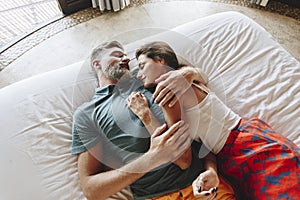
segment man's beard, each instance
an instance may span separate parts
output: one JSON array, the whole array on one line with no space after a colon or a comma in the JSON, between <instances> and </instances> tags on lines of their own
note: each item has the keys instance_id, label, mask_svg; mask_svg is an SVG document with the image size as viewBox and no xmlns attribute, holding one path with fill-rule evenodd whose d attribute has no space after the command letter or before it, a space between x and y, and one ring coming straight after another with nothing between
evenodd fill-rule
<instances>
[{"instance_id":1,"label":"man's beard","mask_svg":"<svg viewBox=\"0 0 300 200\"><path fill-rule=\"evenodd\" d=\"M128 74L129 74L129 70L120 66L119 64L115 64L115 65L107 67L104 72L107 77L113 80L118 81L120 80L123 75Z\"/></svg>"}]
</instances>

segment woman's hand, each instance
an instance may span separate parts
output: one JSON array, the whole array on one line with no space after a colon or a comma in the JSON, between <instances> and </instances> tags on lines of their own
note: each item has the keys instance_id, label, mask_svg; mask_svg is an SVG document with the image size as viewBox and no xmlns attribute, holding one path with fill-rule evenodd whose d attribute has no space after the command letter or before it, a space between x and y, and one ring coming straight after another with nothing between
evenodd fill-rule
<instances>
[{"instance_id":1,"label":"woman's hand","mask_svg":"<svg viewBox=\"0 0 300 200\"><path fill-rule=\"evenodd\" d=\"M219 184L219 179L217 174L215 170L209 169L199 175L196 180L195 179L192 185L193 187L194 196L199 198L202 199L214 199L217 193L217 189Z\"/></svg>"},{"instance_id":2,"label":"woman's hand","mask_svg":"<svg viewBox=\"0 0 300 200\"><path fill-rule=\"evenodd\" d=\"M149 107L147 97L146 99L145 95L140 92L132 92L127 99L127 104L128 106L131 110L144 124L148 124L150 119L150 112L151 112Z\"/></svg>"}]
</instances>

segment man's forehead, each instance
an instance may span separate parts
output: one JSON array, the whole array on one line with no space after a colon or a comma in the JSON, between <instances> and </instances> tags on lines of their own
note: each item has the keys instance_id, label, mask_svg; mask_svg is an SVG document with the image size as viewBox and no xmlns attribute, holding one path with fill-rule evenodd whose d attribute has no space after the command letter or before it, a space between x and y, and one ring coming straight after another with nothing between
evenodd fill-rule
<instances>
[{"instance_id":1,"label":"man's forehead","mask_svg":"<svg viewBox=\"0 0 300 200\"><path fill-rule=\"evenodd\" d=\"M108 54L110 54L116 52L120 52L124 53L124 50L122 48L116 47L111 47L113 48L106 49L105 53Z\"/></svg>"}]
</instances>

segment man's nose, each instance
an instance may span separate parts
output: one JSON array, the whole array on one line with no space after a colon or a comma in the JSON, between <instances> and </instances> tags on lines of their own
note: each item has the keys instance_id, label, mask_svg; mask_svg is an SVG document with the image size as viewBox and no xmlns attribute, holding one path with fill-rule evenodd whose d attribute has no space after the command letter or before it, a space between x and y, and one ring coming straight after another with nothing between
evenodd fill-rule
<instances>
[{"instance_id":1,"label":"man's nose","mask_svg":"<svg viewBox=\"0 0 300 200\"><path fill-rule=\"evenodd\" d=\"M126 55L123 55L122 60L121 58L122 62L126 62L128 64L130 62L130 58Z\"/></svg>"}]
</instances>

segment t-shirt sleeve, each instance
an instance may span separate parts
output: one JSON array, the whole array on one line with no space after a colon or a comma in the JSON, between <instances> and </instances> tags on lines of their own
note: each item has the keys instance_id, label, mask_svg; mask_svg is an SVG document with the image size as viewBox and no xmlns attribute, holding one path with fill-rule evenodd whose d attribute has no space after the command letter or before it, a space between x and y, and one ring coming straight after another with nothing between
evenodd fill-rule
<instances>
[{"instance_id":1,"label":"t-shirt sleeve","mask_svg":"<svg viewBox=\"0 0 300 200\"><path fill-rule=\"evenodd\" d=\"M159 105L154 103L154 101L153 94L148 90L140 88L140 91L145 95L148 100L148 103L151 111L158 121L163 124L164 123L165 123L164 115L163 114L162 110L159 106Z\"/></svg>"},{"instance_id":2,"label":"t-shirt sleeve","mask_svg":"<svg viewBox=\"0 0 300 200\"><path fill-rule=\"evenodd\" d=\"M71 153L74 154L78 154L83 152L86 151L94 146L99 142L100 142L100 135L98 132L98 128L97 130L96 125L92 119L91 115L89 112L79 108L75 113L73 117L72 132L72 148Z\"/></svg>"}]
</instances>

